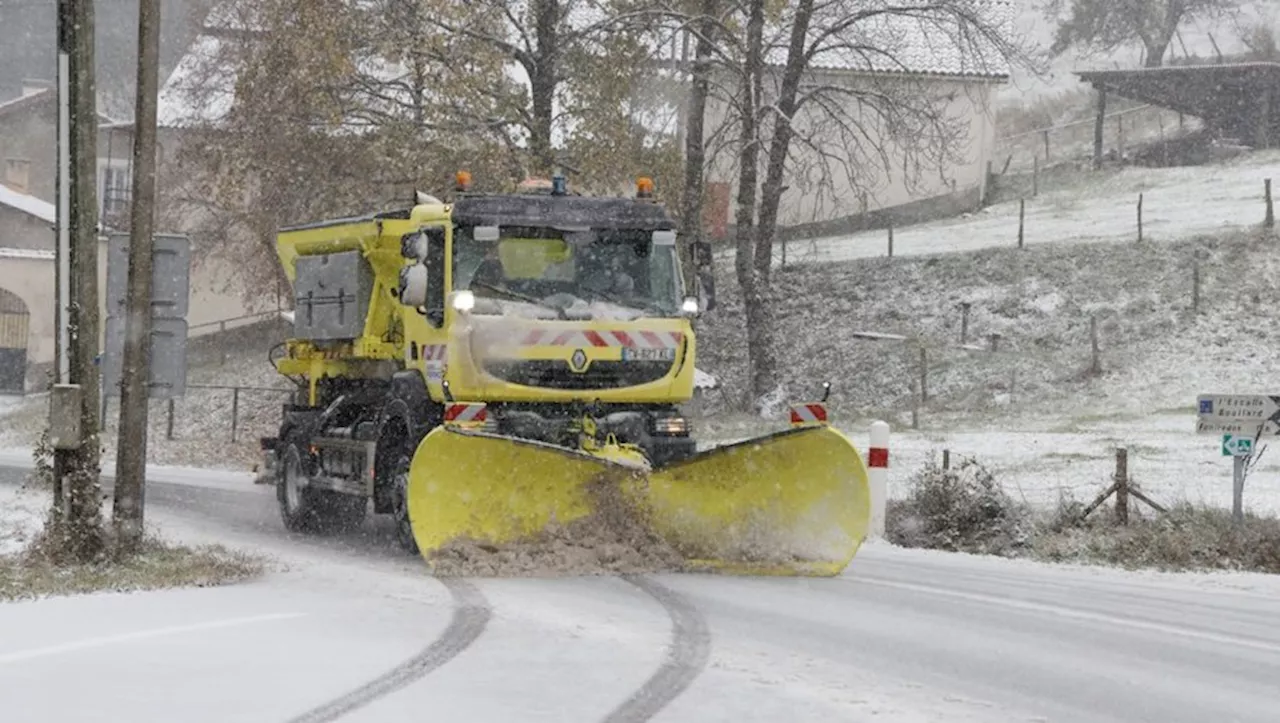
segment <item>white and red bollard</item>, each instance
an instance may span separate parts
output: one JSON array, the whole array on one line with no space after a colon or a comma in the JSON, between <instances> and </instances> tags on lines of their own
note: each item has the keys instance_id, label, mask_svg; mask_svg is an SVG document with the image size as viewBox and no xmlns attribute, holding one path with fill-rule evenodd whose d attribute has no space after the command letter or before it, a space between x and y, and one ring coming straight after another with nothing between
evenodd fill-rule
<instances>
[{"instance_id":1,"label":"white and red bollard","mask_svg":"<svg viewBox=\"0 0 1280 723\"><path fill-rule=\"evenodd\" d=\"M888 472L890 428L885 421L875 421L870 426L870 441L867 457L867 467L870 492L871 514L868 537L883 538L885 531L885 513L887 501L887 476Z\"/></svg>"}]
</instances>

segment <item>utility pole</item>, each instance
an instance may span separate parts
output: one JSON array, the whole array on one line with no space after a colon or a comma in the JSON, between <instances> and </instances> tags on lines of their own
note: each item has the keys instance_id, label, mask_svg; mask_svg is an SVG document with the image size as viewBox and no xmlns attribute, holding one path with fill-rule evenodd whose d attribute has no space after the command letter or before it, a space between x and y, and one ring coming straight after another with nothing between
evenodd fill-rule
<instances>
[{"instance_id":1,"label":"utility pole","mask_svg":"<svg viewBox=\"0 0 1280 723\"><path fill-rule=\"evenodd\" d=\"M58 382L78 388L76 409L58 411L80 416L76 444L58 449L54 463L55 494L66 494L65 518L71 555L80 560L93 559L103 547L100 505L97 402L99 388L96 363L99 345L98 248L96 181L97 108L94 74L94 17L92 0L58 0L58 221Z\"/></svg>"},{"instance_id":2,"label":"utility pole","mask_svg":"<svg viewBox=\"0 0 1280 723\"><path fill-rule=\"evenodd\" d=\"M154 205L155 194L160 10L160 0L139 0L137 88L134 127L132 195L130 218L130 242L128 258L127 295L121 382L120 417L113 522L121 552L133 552L139 547L143 532L150 370Z\"/></svg>"}]
</instances>

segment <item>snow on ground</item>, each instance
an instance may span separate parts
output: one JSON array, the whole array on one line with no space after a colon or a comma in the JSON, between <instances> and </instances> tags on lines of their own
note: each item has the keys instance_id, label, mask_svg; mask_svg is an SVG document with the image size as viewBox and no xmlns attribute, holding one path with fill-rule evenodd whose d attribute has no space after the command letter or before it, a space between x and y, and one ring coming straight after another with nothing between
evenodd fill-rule
<instances>
[{"instance_id":1,"label":"snow on ground","mask_svg":"<svg viewBox=\"0 0 1280 723\"><path fill-rule=\"evenodd\" d=\"M1052 243L1117 241L1137 238L1136 205L1139 193L1143 193L1143 236L1164 241L1255 226L1264 218L1263 188L1266 177L1280 180L1280 150L1248 154L1217 165L1157 169L1129 167L1112 174L1090 177L1077 187L1052 190L1025 200L1025 244L1029 246ZM951 253L1017 245L1019 203L1012 201L994 205L971 215L894 229L894 256ZM788 263L820 263L887 255L887 234L883 229L848 235L787 243ZM780 262L780 253L775 251L775 262Z\"/></svg>"},{"instance_id":2,"label":"snow on ground","mask_svg":"<svg viewBox=\"0 0 1280 723\"><path fill-rule=\"evenodd\" d=\"M23 490L19 488L0 485L0 557L21 554L37 533L42 529L47 505L45 496Z\"/></svg>"},{"instance_id":3,"label":"snow on ground","mask_svg":"<svg viewBox=\"0 0 1280 723\"><path fill-rule=\"evenodd\" d=\"M1168 506L1180 502L1202 503L1226 509L1232 505L1232 459L1221 456L1220 437L1195 434L1195 412L1190 406L1185 413L1071 419L1051 416L1021 417L1011 423L981 424L911 430L908 426L891 428L888 497L899 500L908 494L911 476L933 456L940 462L943 449L950 451L953 465L970 456L990 469L1013 498L1041 508L1052 507L1064 495L1086 503L1113 483L1116 447L1127 448L1130 479L1157 502ZM1260 514L1280 514L1280 450L1264 453L1246 485L1244 508ZM836 425L865 456L870 419L848 423L837 420ZM780 426L760 424L753 430L740 427L705 441L703 447L740 441Z\"/></svg>"}]
</instances>

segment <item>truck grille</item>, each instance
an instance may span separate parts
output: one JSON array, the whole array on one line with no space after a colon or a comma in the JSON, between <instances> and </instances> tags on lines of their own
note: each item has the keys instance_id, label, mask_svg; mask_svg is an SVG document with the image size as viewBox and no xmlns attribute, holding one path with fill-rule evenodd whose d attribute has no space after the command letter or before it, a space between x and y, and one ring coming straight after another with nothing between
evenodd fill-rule
<instances>
[{"instance_id":1,"label":"truck grille","mask_svg":"<svg viewBox=\"0 0 1280 723\"><path fill-rule=\"evenodd\" d=\"M510 383L526 386L561 389L606 389L640 385L661 379L671 370L672 361L594 361L584 373L574 373L565 360L487 361L484 366L486 373Z\"/></svg>"}]
</instances>

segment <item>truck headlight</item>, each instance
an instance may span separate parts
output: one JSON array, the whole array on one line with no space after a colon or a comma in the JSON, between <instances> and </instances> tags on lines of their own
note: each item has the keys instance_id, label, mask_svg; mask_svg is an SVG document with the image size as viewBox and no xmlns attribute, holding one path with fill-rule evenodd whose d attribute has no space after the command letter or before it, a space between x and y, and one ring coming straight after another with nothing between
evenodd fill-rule
<instances>
[{"instance_id":1,"label":"truck headlight","mask_svg":"<svg viewBox=\"0 0 1280 723\"><path fill-rule=\"evenodd\" d=\"M453 295L452 302L452 306L456 311L465 312L471 311L475 305L475 297L472 291L468 290L459 290Z\"/></svg>"},{"instance_id":2,"label":"truck headlight","mask_svg":"<svg viewBox=\"0 0 1280 723\"><path fill-rule=\"evenodd\" d=\"M682 314L691 315L697 315L700 310L699 300L695 297L686 297L683 301L681 307Z\"/></svg>"},{"instance_id":3,"label":"truck headlight","mask_svg":"<svg viewBox=\"0 0 1280 723\"><path fill-rule=\"evenodd\" d=\"M654 419L654 433L659 435L680 436L687 435L689 430L687 420L682 417L667 417Z\"/></svg>"}]
</instances>

